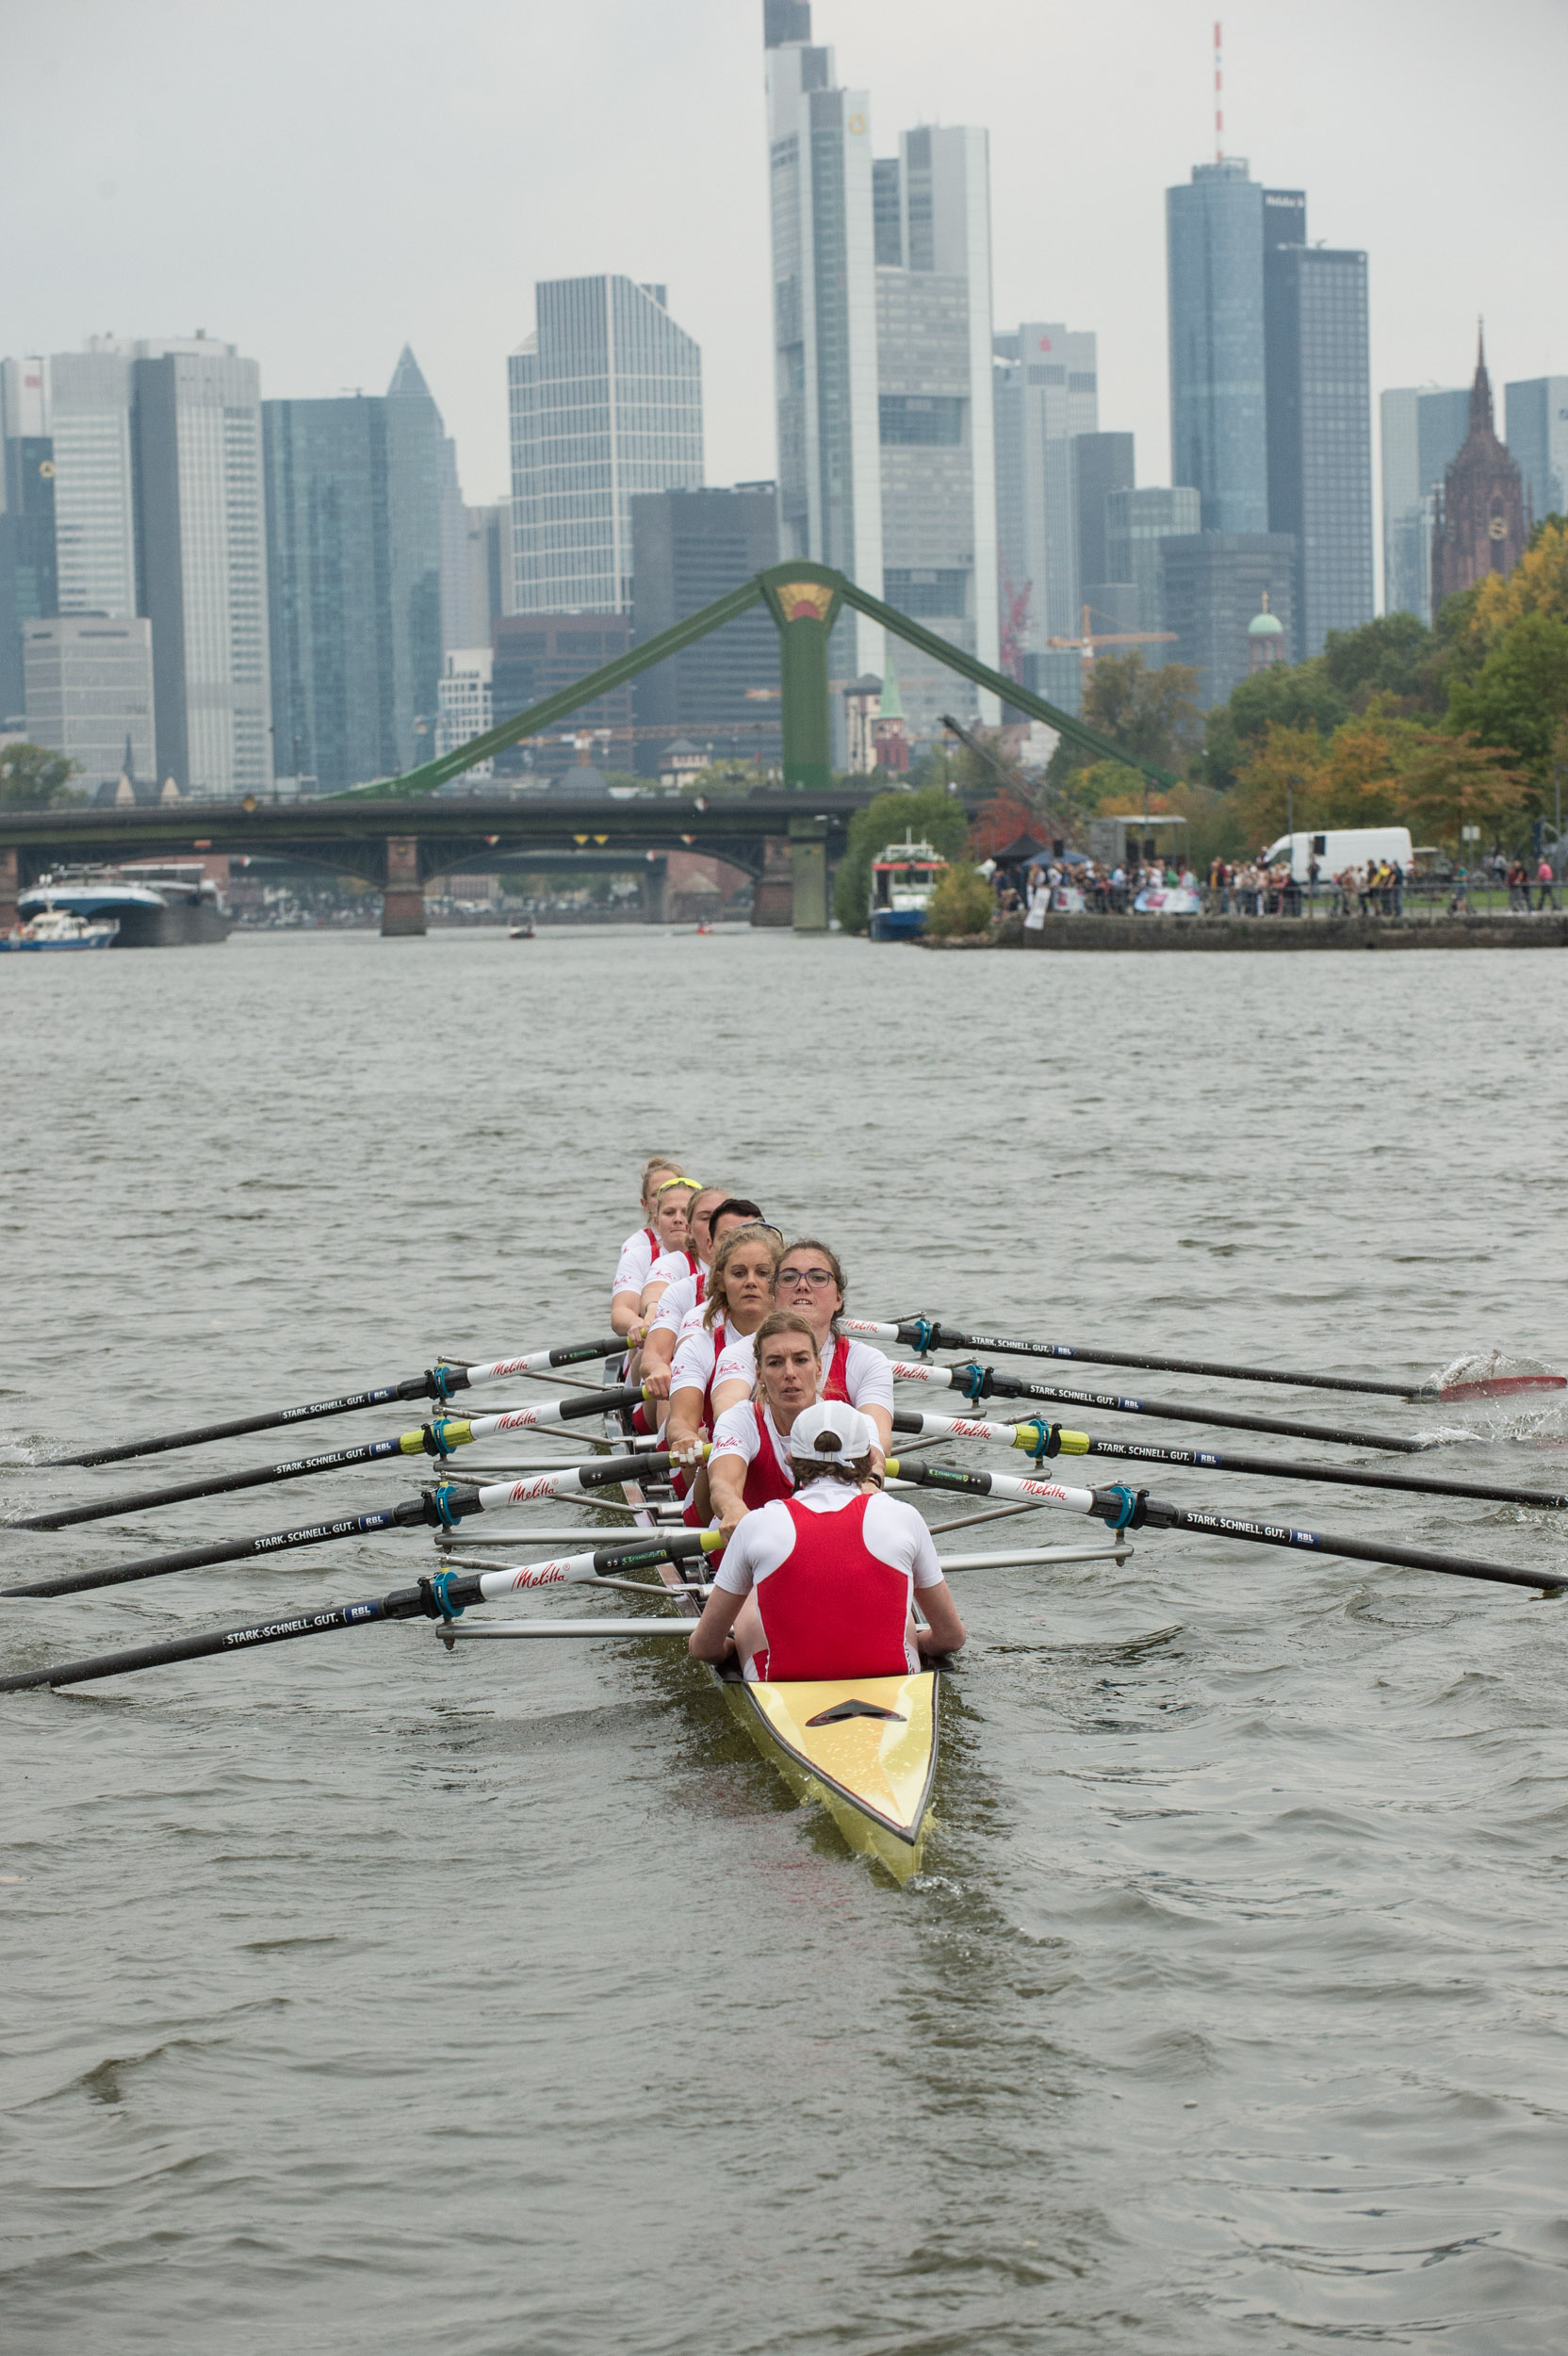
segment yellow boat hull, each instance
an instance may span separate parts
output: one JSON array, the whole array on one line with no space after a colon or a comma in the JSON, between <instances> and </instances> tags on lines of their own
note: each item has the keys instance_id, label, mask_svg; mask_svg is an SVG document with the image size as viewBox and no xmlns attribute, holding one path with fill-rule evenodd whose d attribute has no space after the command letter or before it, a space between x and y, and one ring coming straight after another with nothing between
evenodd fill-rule
<instances>
[{"instance_id":1,"label":"yellow boat hull","mask_svg":"<svg viewBox=\"0 0 1568 2356\"><path fill-rule=\"evenodd\" d=\"M929 1669L898 1677L817 1682L748 1683L733 1674L722 1680L730 1710L800 1797L825 1806L851 1848L877 1858L901 1884L920 1869L939 1747L939 1671Z\"/></svg>"}]
</instances>

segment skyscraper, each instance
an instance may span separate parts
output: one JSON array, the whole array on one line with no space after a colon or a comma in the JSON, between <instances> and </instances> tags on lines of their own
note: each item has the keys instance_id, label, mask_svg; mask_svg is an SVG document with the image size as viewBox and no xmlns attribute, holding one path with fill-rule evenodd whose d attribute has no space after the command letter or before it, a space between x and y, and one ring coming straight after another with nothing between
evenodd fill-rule
<instances>
[{"instance_id":1,"label":"skyscraper","mask_svg":"<svg viewBox=\"0 0 1568 2356\"><path fill-rule=\"evenodd\" d=\"M1200 490L1203 531L1256 535L1269 525L1264 303L1264 189L1250 179L1245 159L1228 157L1192 168L1190 184L1167 190L1168 306L1172 464L1174 481Z\"/></svg>"},{"instance_id":2,"label":"skyscraper","mask_svg":"<svg viewBox=\"0 0 1568 2356\"><path fill-rule=\"evenodd\" d=\"M585 612L629 614L633 601L630 500L637 493L701 485L703 469L699 348L669 316L663 286L638 284L622 275L545 282L536 286L536 330L509 360L513 508L514 608L520 615Z\"/></svg>"},{"instance_id":3,"label":"skyscraper","mask_svg":"<svg viewBox=\"0 0 1568 2356\"><path fill-rule=\"evenodd\" d=\"M46 430L46 406L41 388L46 362L8 360L0 369L0 725L11 731L24 727L25 695L22 631L25 622L57 613L53 443Z\"/></svg>"},{"instance_id":4,"label":"skyscraper","mask_svg":"<svg viewBox=\"0 0 1568 2356\"><path fill-rule=\"evenodd\" d=\"M995 668L999 652L988 138L982 129L922 126L901 135L899 157L878 164L886 215L895 197L898 260L878 260L875 276L882 550L881 591L887 601ZM940 663L901 645L896 661L907 730L914 739L937 734L943 710L1000 716L976 691ZM890 251L893 236L884 222L882 247Z\"/></svg>"},{"instance_id":5,"label":"skyscraper","mask_svg":"<svg viewBox=\"0 0 1568 2356\"><path fill-rule=\"evenodd\" d=\"M65 754L76 765L80 789L92 793L127 772L151 783L155 747L151 630L143 616L55 615L23 625L26 732L33 742Z\"/></svg>"},{"instance_id":6,"label":"skyscraper","mask_svg":"<svg viewBox=\"0 0 1568 2356\"><path fill-rule=\"evenodd\" d=\"M1049 637L1077 637L1080 615L1080 551L1073 452L1078 438L1098 435L1097 340L1093 332L1070 331L1062 323L1035 321L993 338L995 368L997 532L1004 590L1016 614L1012 630L1020 655L1044 653Z\"/></svg>"},{"instance_id":7,"label":"skyscraper","mask_svg":"<svg viewBox=\"0 0 1568 2356\"><path fill-rule=\"evenodd\" d=\"M1106 557L1110 581L1136 584L1138 631L1159 633L1168 628L1164 608L1162 546L1166 540L1198 535L1200 525L1200 496L1194 487L1148 486L1112 491L1106 498ZM1175 657L1171 646L1155 641L1143 646L1145 664L1153 668Z\"/></svg>"},{"instance_id":8,"label":"skyscraper","mask_svg":"<svg viewBox=\"0 0 1568 2356\"><path fill-rule=\"evenodd\" d=\"M1305 244L1305 199L1298 192L1265 191L1265 306L1269 530L1296 538L1295 660L1317 655L1330 630L1351 630L1372 619L1375 603L1373 545L1366 254Z\"/></svg>"},{"instance_id":9,"label":"skyscraper","mask_svg":"<svg viewBox=\"0 0 1568 2356\"><path fill-rule=\"evenodd\" d=\"M641 495L632 501L635 592L633 638L641 644L777 562L776 486L766 483ZM686 734L721 756L776 761L780 753L777 631L767 611L760 606L641 675L633 686L638 738L635 768L655 777L666 739Z\"/></svg>"},{"instance_id":10,"label":"skyscraper","mask_svg":"<svg viewBox=\"0 0 1568 2356\"><path fill-rule=\"evenodd\" d=\"M1540 523L1548 514L1568 515L1568 376L1545 377L1508 384L1505 388L1506 442L1521 469L1528 523Z\"/></svg>"},{"instance_id":11,"label":"skyscraper","mask_svg":"<svg viewBox=\"0 0 1568 2356\"><path fill-rule=\"evenodd\" d=\"M132 348L141 612L152 621L158 773L196 798L227 798L270 790L272 778L259 370L233 347L201 336L188 340L139 342Z\"/></svg>"},{"instance_id":12,"label":"skyscraper","mask_svg":"<svg viewBox=\"0 0 1568 2356\"><path fill-rule=\"evenodd\" d=\"M1176 633L1176 642L1166 648L1166 660L1194 667L1200 675L1196 699L1204 710L1222 701L1253 666L1250 624L1261 611L1268 610L1281 624L1281 659L1288 663L1299 659L1293 630L1296 557L1294 538L1287 534L1230 534L1204 532L1189 538L1168 537L1160 543L1165 626Z\"/></svg>"},{"instance_id":13,"label":"skyscraper","mask_svg":"<svg viewBox=\"0 0 1568 2356\"><path fill-rule=\"evenodd\" d=\"M440 664L439 594L442 453L440 421L411 354L405 349L387 396L262 403L266 475L274 744L277 768L311 791L329 792L391 776L433 756Z\"/></svg>"},{"instance_id":14,"label":"skyscraper","mask_svg":"<svg viewBox=\"0 0 1568 2356\"><path fill-rule=\"evenodd\" d=\"M764 0L770 160L773 289L781 555L809 558L837 567L875 596L883 589L882 476L877 359L876 234L868 92L835 87L833 52L811 44L809 0ZM882 632L860 615L849 614L835 629L834 666L846 677L883 667ZM879 200L885 247L891 255L904 234L904 199L890 171L882 172Z\"/></svg>"},{"instance_id":15,"label":"skyscraper","mask_svg":"<svg viewBox=\"0 0 1568 2356\"><path fill-rule=\"evenodd\" d=\"M1449 464L1462 446L1468 431L1468 388L1389 388L1380 395L1380 416L1385 613L1409 612L1431 623L1430 557L1436 496Z\"/></svg>"},{"instance_id":16,"label":"skyscraper","mask_svg":"<svg viewBox=\"0 0 1568 2356\"><path fill-rule=\"evenodd\" d=\"M1131 433L1096 433L1076 435L1072 444L1073 490L1077 527L1077 564L1081 602L1091 597L1091 588L1128 581L1129 577L1117 575L1108 569L1106 501L1111 493L1131 489L1135 483L1135 438ZM1107 626L1091 616L1091 628L1098 630Z\"/></svg>"}]
</instances>

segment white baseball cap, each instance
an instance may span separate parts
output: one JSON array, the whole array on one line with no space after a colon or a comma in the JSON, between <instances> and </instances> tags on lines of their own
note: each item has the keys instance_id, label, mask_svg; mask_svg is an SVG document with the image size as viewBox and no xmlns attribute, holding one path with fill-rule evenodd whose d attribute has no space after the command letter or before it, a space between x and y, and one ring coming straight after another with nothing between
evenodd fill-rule
<instances>
[{"instance_id":1,"label":"white baseball cap","mask_svg":"<svg viewBox=\"0 0 1568 2356\"><path fill-rule=\"evenodd\" d=\"M815 1403L796 1416L787 1439L791 1456L819 1463L831 1462L837 1459L857 1460L869 1454L879 1445L875 1426L846 1402L831 1400Z\"/></svg>"}]
</instances>

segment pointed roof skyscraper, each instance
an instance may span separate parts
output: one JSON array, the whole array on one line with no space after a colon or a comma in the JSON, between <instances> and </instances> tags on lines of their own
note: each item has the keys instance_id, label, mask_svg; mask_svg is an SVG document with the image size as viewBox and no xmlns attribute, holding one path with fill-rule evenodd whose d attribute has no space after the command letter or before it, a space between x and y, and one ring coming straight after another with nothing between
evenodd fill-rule
<instances>
[{"instance_id":1,"label":"pointed roof skyscraper","mask_svg":"<svg viewBox=\"0 0 1568 2356\"><path fill-rule=\"evenodd\" d=\"M387 398L413 395L433 398L410 345L405 342L387 389Z\"/></svg>"}]
</instances>

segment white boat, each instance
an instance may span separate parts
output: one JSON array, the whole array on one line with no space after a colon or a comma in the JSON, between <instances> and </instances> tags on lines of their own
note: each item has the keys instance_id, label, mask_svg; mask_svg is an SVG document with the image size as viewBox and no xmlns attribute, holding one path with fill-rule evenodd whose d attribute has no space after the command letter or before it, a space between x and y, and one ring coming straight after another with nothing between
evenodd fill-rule
<instances>
[{"instance_id":1,"label":"white boat","mask_svg":"<svg viewBox=\"0 0 1568 2356\"><path fill-rule=\"evenodd\" d=\"M935 884L949 863L927 841L913 842L906 831L904 842L889 843L873 862L867 934L872 941L897 941L917 939L924 930L927 908Z\"/></svg>"},{"instance_id":2,"label":"white boat","mask_svg":"<svg viewBox=\"0 0 1568 2356\"><path fill-rule=\"evenodd\" d=\"M70 912L90 926L112 924L112 944L122 947L192 945L225 941L231 926L230 911L216 883L208 876L201 859L175 859L64 868L45 875L18 896L18 913L26 921L51 908Z\"/></svg>"},{"instance_id":3,"label":"white boat","mask_svg":"<svg viewBox=\"0 0 1568 2356\"><path fill-rule=\"evenodd\" d=\"M115 941L119 930L117 922L90 922L71 908L57 908L46 899L43 908L24 924L0 937L0 951L73 951L107 949Z\"/></svg>"}]
</instances>

